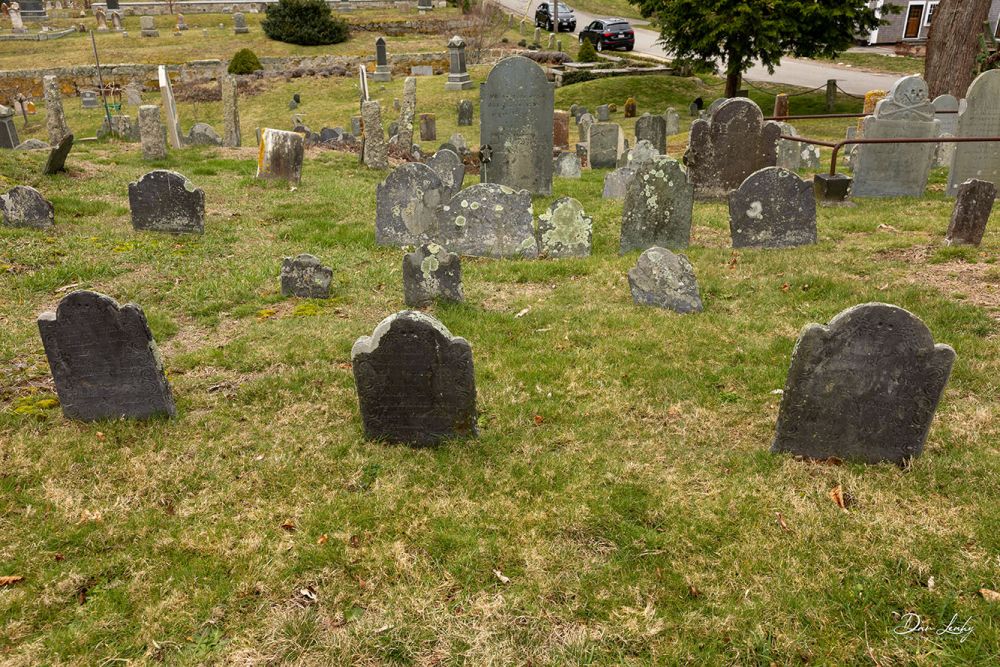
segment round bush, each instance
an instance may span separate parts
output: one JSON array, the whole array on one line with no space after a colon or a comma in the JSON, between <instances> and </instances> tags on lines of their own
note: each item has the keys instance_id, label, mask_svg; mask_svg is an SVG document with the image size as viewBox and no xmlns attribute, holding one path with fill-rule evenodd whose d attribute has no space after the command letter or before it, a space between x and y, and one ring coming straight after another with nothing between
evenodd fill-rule
<instances>
[{"instance_id":1,"label":"round bush","mask_svg":"<svg viewBox=\"0 0 1000 667\"><path fill-rule=\"evenodd\" d=\"M273 40L300 45L326 45L340 43L347 39L349 32L348 24L342 19L333 17L325 0L280 0L277 5L268 5L262 27L266 35Z\"/></svg>"},{"instance_id":2,"label":"round bush","mask_svg":"<svg viewBox=\"0 0 1000 667\"><path fill-rule=\"evenodd\" d=\"M599 58L592 42L588 39L583 39L580 45L577 57L577 61L586 63L593 62L598 62Z\"/></svg>"},{"instance_id":3,"label":"round bush","mask_svg":"<svg viewBox=\"0 0 1000 667\"><path fill-rule=\"evenodd\" d=\"M256 71L263 69L258 57L249 49L245 48L240 50L234 55L229 64L227 70L229 74L242 75L251 74Z\"/></svg>"}]
</instances>

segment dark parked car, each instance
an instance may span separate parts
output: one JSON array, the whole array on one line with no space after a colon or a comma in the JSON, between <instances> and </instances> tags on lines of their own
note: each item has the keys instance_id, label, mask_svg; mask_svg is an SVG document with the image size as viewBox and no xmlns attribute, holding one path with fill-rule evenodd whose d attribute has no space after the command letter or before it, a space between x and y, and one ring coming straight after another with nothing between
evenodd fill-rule
<instances>
[{"instance_id":1,"label":"dark parked car","mask_svg":"<svg viewBox=\"0 0 1000 667\"><path fill-rule=\"evenodd\" d=\"M606 49L614 49L623 48L628 51L633 50L635 38L633 29L625 19L619 18L606 18L593 22L580 31L579 38L581 44L585 38L593 43L597 51L602 51Z\"/></svg>"},{"instance_id":2,"label":"dark parked car","mask_svg":"<svg viewBox=\"0 0 1000 667\"><path fill-rule=\"evenodd\" d=\"M555 32L554 27L553 6L555 3L543 2L538 5L535 15L535 25L551 32ZM574 32L576 29L576 19L573 9L559 2L558 8L559 32Z\"/></svg>"}]
</instances>

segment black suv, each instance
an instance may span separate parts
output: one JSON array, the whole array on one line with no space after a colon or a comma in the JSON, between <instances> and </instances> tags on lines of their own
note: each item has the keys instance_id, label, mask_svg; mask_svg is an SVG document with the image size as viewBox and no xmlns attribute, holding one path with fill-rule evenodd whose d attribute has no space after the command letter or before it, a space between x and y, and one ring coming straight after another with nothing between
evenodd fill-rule
<instances>
[{"instance_id":1,"label":"black suv","mask_svg":"<svg viewBox=\"0 0 1000 667\"><path fill-rule=\"evenodd\" d=\"M627 51L633 51L635 38L633 29L625 19L619 18L605 18L607 19L596 20L580 31L579 38L581 44L585 38L592 42L597 50L623 48Z\"/></svg>"},{"instance_id":2,"label":"black suv","mask_svg":"<svg viewBox=\"0 0 1000 667\"><path fill-rule=\"evenodd\" d=\"M550 32L554 32L555 30L553 13L551 5L556 3L543 2L538 5L535 15L535 25ZM576 19L572 8L565 5L560 2L558 6L559 32L574 32L576 29Z\"/></svg>"}]
</instances>

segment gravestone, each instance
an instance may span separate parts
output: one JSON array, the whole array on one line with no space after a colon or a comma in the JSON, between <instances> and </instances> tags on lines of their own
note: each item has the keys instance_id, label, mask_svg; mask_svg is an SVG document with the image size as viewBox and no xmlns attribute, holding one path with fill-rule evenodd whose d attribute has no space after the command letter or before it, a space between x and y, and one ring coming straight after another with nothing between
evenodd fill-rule
<instances>
[{"instance_id":1,"label":"gravestone","mask_svg":"<svg viewBox=\"0 0 1000 667\"><path fill-rule=\"evenodd\" d=\"M950 166L954 158L954 154L957 144L953 142L940 142L935 145L933 166L939 168L946 168ZM944 132L939 135L942 138L953 138L954 135Z\"/></svg>"},{"instance_id":2,"label":"gravestone","mask_svg":"<svg viewBox=\"0 0 1000 667\"><path fill-rule=\"evenodd\" d=\"M370 75L373 81L382 82L388 82L392 80L391 68L388 63L387 56L386 40L380 36L375 40L376 62L376 68L374 73Z\"/></svg>"},{"instance_id":3,"label":"gravestone","mask_svg":"<svg viewBox=\"0 0 1000 667\"><path fill-rule=\"evenodd\" d=\"M636 120L635 129L635 136L637 141L647 140L656 150L660 154L666 154L667 140L667 122L664 116L644 114Z\"/></svg>"},{"instance_id":4,"label":"gravestone","mask_svg":"<svg viewBox=\"0 0 1000 667\"><path fill-rule=\"evenodd\" d=\"M87 421L124 418L141 419L157 416L175 416L175 406L161 358L142 309L133 303L122 306L109 297L92 291L75 291L63 298L54 312L43 312L38 319L38 326L62 411L66 418Z\"/></svg>"},{"instance_id":5,"label":"gravestone","mask_svg":"<svg viewBox=\"0 0 1000 667\"><path fill-rule=\"evenodd\" d=\"M407 156L411 154L413 143L413 122L415 117L416 95L416 79L413 77L405 77L403 85L403 99L401 105L399 120L399 129L397 142Z\"/></svg>"},{"instance_id":6,"label":"gravestone","mask_svg":"<svg viewBox=\"0 0 1000 667\"><path fill-rule=\"evenodd\" d=\"M783 93L776 94L772 116L778 118L787 117L789 114L789 98L787 94Z\"/></svg>"},{"instance_id":7,"label":"gravestone","mask_svg":"<svg viewBox=\"0 0 1000 667\"><path fill-rule=\"evenodd\" d=\"M671 107L667 109L664 115L666 126L666 132L667 136L675 135L680 133L680 116L678 112Z\"/></svg>"},{"instance_id":8,"label":"gravestone","mask_svg":"<svg viewBox=\"0 0 1000 667\"><path fill-rule=\"evenodd\" d=\"M2 213L2 221L5 226L14 227L45 228L51 227L54 222L54 206L42 196L40 192L32 187L19 185L12 188L0 196L0 213Z\"/></svg>"},{"instance_id":9,"label":"gravestone","mask_svg":"<svg viewBox=\"0 0 1000 667\"><path fill-rule=\"evenodd\" d=\"M589 110L584 106L576 105L576 109L573 115L576 123L579 124L582 117L585 115L589 114ZM593 117L590 119L593 120Z\"/></svg>"},{"instance_id":10,"label":"gravestone","mask_svg":"<svg viewBox=\"0 0 1000 667\"><path fill-rule=\"evenodd\" d=\"M387 149L381 119L380 104L376 101L364 101L362 105L362 113L364 133L363 150L363 162L369 169L388 169Z\"/></svg>"},{"instance_id":11,"label":"gravestone","mask_svg":"<svg viewBox=\"0 0 1000 667\"><path fill-rule=\"evenodd\" d=\"M637 142L636 146L631 149L624 155L620 161L620 166L629 167L635 170L655 157L661 154L648 140L642 139Z\"/></svg>"},{"instance_id":12,"label":"gravestone","mask_svg":"<svg viewBox=\"0 0 1000 667\"><path fill-rule=\"evenodd\" d=\"M140 33L142 37L158 37L159 35L158 31L155 26L155 21L153 16L140 16Z\"/></svg>"},{"instance_id":13,"label":"gravestone","mask_svg":"<svg viewBox=\"0 0 1000 667\"><path fill-rule=\"evenodd\" d=\"M562 178L568 178L579 179L582 175L581 161L577 154L569 152L561 152L554 160L554 176Z\"/></svg>"},{"instance_id":14,"label":"gravestone","mask_svg":"<svg viewBox=\"0 0 1000 667\"><path fill-rule=\"evenodd\" d=\"M177 16L176 29L178 32L185 31L189 29L188 25L187 25L183 14L178 14Z\"/></svg>"},{"instance_id":15,"label":"gravestone","mask_svg":"<svg viewBox=\"0 0 1000 667\"><path fill-rule=\"evenodd\" d=\"M516 189L525 189L532 193L547 195L551 193L552 181L554 91L543 70L534 62L522 56L510 56L500 61L491 71L480 89L480 144L487 149L488 160L481 167L481 182L501 184Z\"/></svg>"},{"instance_id":16,"label":"gravestone","mask_svg":"<svg viewBox=\"0 0 1000 667\"><path fill-rule=\"evenodd\" d=\"M609 105L605 104L603 105L599 105L596 109L597 118L597 122L609 122L610 116Z\"/></svg>"},{"instance_id":17,"label":"gravestone","mask_svg":"<svg viewBox=\"0 0 1000 667\"><path fill-rule=\"evenodd\" d=\"M330 288L333 272L331 268L323 266L320 260L311 254L302 253L293 258L288 256L283 259L280 274L280 290L283 297L291 296L305 298L325 299L329 298Z\"/></svg>"},{"instance_id":18,"label":"gravestone","mask_svg":"<svg viewBox=\"0 0 1000 667\"><path fill-rule=\"evenodd\" d=\"M436 114L426 113L420 115L419 119L420 141L437 141L436 126Z\"/></svg>"},{"instance_id":19,"label":"gravestone","mask_svg":"<svg viewBox=\"0 0 1000 667\"><path fill-rule=\"evenodd\" d=\"M593 125L595 121L592 115L588 113L583 113L578 120L578 136L579 142L589 143L589 137L590 129Z\"/></svg>"},{"instance_id":20,"label":"gravestone","mask_svg":"<svg viewBox=\"0 0 1000 667\"><path fill-rule=\"evenodd\" d=\"M458 104L458 117L457 122L458 126L471 126L473 123L473 103L467 100L461 100Z\"/></svg>"},{"instance_id":21,"label":"gravestone","mask_svg":"<svg viewBox=\"0 0 1000 667\"><path fill-rule=\"evenodd\" d=\"M15 124L14 123L14 110L10 107L4 105L0 105L0 148L13 149L20 143Z\"/></svg>"},{"instance_id":22,"label":"gravestone","mask_svg":"<svg viewBox=\"0 0 1000 667\"><path fill-rule=\"evenodd\" d=\"M427 159L426 163L439 177L444 187L444 196L449 199L463 187L465 172L465 167L460 157L452 150L441 148L434 155Z\"/></svg>"},{"instance_id":23,"label":"gravestone","mask_svg":"<svg viewBox=\"0 0 1000 667\"><path fill-rule=\"evenodd\" d=\"M994 69L980 74L969 87L965 100L965 109L958 114L958 125L956 136L961 137L984 136L1000 136L1000 106L997 102L1000 98L1000 70ZM954 156L949 173L948 194L954 196L960 184L972 178L989 181L1000 188L1000 142L983 143L977 142L965 142L956 145Z\"/></svg>"},{"instance_id":24,"label":"gravestone","mask_svg":"<svg viewBox=\"0 0 1000 667\"><path fill-rule=\"evenodd\" d=\"M204 203L204 191L198 188L181 174L167 170L154 170L146 174L135 182L129 184L128 193L133 228L138 231L154 231L174 233L203 233L205 208Z\"/></svg>"},{"instance_id":25,"label":"gravestone","mask_svg":"<svg viewBox=\"0 0 1000 667\"><path fill-rule=\"evenodd\" d=\"M587 257L591 255L592 233L592 218L585 214L582 204L572 197L561 197L551 204L546 212L539 217L536 236L539 253L543 256L554 259L572 257Z\"/></svg>"},{"instance_id":26,"label":"gravestone","mask_svg":"<svg viewBox=\"0 0 1000 667\"><path fill-rule=\"evenodd\" d=\"M854 172L853 197L922 196L925 190L935 148L930 142L907 144L859 144L852 158ZM873 116L866 117L863 122L863 135L865 139L884 138L927 138L939 136L939 124L934 117L934 108L929 101L926 83L918 76L908 76L898 80L888 95L877 103Z\"/></svg>"},{"instance_id":27,"label":"gravestone","mask_svg":"<svg viewBox=\"0 0 1000 667\"><path fill-rule=\"evenodd\" d=\"M67 125L61 97L61 92L57 77L53 75L45 75L43 79L43 90L46 108L46 127L48 135L48 141L50 145L58 145L64 137L71 133Z\"/></svg>"},{"instance_id":28,"label":"gravestone","mask_svg":"<svg viewBox=\"0 0 1000 667\"><path fill-rule=\"evenodd\" d=\"M935 113L935 117L939 122L940 133L955 136L958 130L959 109L960 105L959 100L950 94L944 94L937 97L933 100L932 104Z\"/></svg>"},{"instance_id":29,"label":"gravestone","mask_svg":"<svg viewBox=\"0 0 1000 667\"><path fill-rule=\"evenodd\" d=\"M703 311L703 306L694 270L686 256L682 254L675 254L664 248L654 246L647 249L641 254L635 267L629 270L628 279L633 300L636 305L652 306L675 311L683 314Z\"/></svg>"},{"instance_id":30,"label":"gravestone","mask_svg":"<svg viewBox=\"0 0 1000 667\"><path fill-rule=\"evenodd\" d=\"M118 32L123 32L122 18L121 13L117 11L113 11L111 14L112 27L113 31ZM109 0L109 4L108 3L109 9L114 9L109 5L113 0Z\"/></svg>"},{"instance_id":31,"label":"gravestone","mask_svg":"<svg viewBox=\"0 0 1000 667\"><path fill-rule=\"evenodd\" d=\"M436 230L439 211L448 200L449 192L436 172L425 164L417 162L407 162L393 169L386 178L376 189L376 210L375 233L377 244L398 246L417 245L430 239Z\"/></svg>"},{"instance_id":32,"label":"gravestone","mask_svg":"<svg viewBox=\"0 0 1000 667\"><path fill-rule=\"evenodd\" d=\"M15 147L16 150L30 150L49 149L50 145L41 140L32 138L24 141Z\"/></svg>"},{"instance_id":33,"label":"gravestone","mask_svg":"<svg viewBox=\"0 0 1000 667\"><path fill-rule=\"evenodd\" d=\"M902 465L921 454L938 404L951 371L956 352L948 345L935 345L930 331L917 316L897 306L870 302L844 310L826 326L811 324L803 329L796 344L781 401L771 452L785 452L816 459L834 458L872 463L890 462Z\"/></svg>"},{"instance_id":34,"label":"gravestone","mask_svg":"<svg viewBox=\"0 0 1000 667\"><path fill-rule=\"evenodd\" d=\"M553 116L553 141L554 147L566 147L569 143L569 115L567 111L556 110Z\"/></svg>"},{"instance_id":35,"label":"gravestone","mask_svg":"<svg viewBox=\"0 0 1000 667\"><path fill-rule=\"evenodd\" d=\"M432 76L434 73L433 66L427 65L420 65L416 66L411 66L411 76Z\"/></svg>"},{"instance_id":36,"label":"gravestone","mask_svg":"<svg viewBox=\"0 0 1000 667\"><path fill-rule=\"evenodd\" d=\"M72 148L74 141L74 135L70 134L62 139L58 145L51 147L43 172L46 175L53 175L61 172L66 171L65 162Z\"/></svg>"},{"instance_id":37,"label":"gravestone","mask_svg":"<svg viewBox=\"0 0 1000 667\"><path fill-rule=\"evenodd\" d=\"M182 148L179 120L177 113L176 103L168 73L165 66L161 65L158 68L158 80L165 117L165 122L167 130L167 137L171 146L175 149Z\"/></svg>"},{"instance_id":38,"label":"gravestone","mask_svg":"<svg viewBox=\"0 0 1000 667\"><path fill-rule=\"evenodd\" d=\"M241 147L241 133L238 100L238 86L236 76L227 74L221 77L223 119L224 123L223 145L232 148Z\"/></svg>"},{"instance_id":39,"label":"gravestone","mask_svg":"<svg viewBox=\"0 0 1000 667\"><path fill-rule=\"evenodd\" d=\"M233 14L234 28L234 34L248 34L249 30L243 13L237 12Z\"/></svg>"},{"instance_id":40,"label":"gravestone","mask_svg":"<svg viewBox=\"0 0 1000 667\"><path fill-rule=\"evenodd\" d=\"M304 139L301 134L269 128L263 128L261 135L261 147L259 152L256 177L262 179L285 180L296 186L300 181L304 155Z\"/></svg>"},{"instance_id":41,"label":"gravestone","mask_svg":"<svg viewBox=\"0 0 1000 667\"><path fill-rule=\"evenodd\" d=\"M796 174L780 167L766 167L749 176L739 188L729 195L730 227L733 247L779 248L792 247L816 243L816 202L812 184L804 181Z\"/></svg>"},{"instance_id":42,"label":"gravestone","mask_svg":"<svg viewBox=\"0 0 1000 667\"><path fill-rule=\"evenodd\" d=\"M433 4L432 0L417 0L417 6L420 14L433 10Z\"/></svg>"},{"instance_id":43,"label":"gravestone","mask_svg":"<svg viewBox=\"0 0 1000 667\"><path fill-rule=\"evenodd\" d=\"M222 146L222 139L214 129L206 123L196 123L189 131L185 143L190 146L197 145Z\"/></svg>"},{"instance_id":44,"label":"gravestone","mask_svg":"<svg viewBox=\"0 0 1000 667\"><path fill-rule=\"evenodd\" d=\"M460 260L459 256L434 243L427 243L404 256L402 270L405 305L412 307L425 307L437 300L460 302L464 301L462 288Z\"/></svg>"},{"instance_id":45,"label":"gravestone","mask_svg":"<svg viewBox=\"0 0 1000 667\"><path fill-rule=\"evenodd\" d=\"M153 105L143 105L139 107L138 118L142 155L144 160L161 160L167 158L166 133L165 129L160 120L160 107Z\"/></svg>"},{"instance_id":46,"label":"gravestone","mask_svg":"<svg viewBox=\"0 0 1000 667\"><path fill-rule=\"evenodd\" d=\"M7 16L11 22L11 31L15 34L22 34L27 33L27 29L25 28L21 14L19 3L13 1L7 10Z\"/></svg>"},{"instance_id":47,"label":"gravestone","mask_svg":"<svg viewBox=\"0 0 1000 667\"><path fill-rule=\"evenodd\" d=\"M589 147L587 143L578 142L575 147L575 153L580 163L581 168L589 168Z\"/></svg>"},{"instance_id":48,"label":"gravestone","mask_svg":"<svg viewBox=\"0 0 1000 667\"><path fill-rule=\"evenodd\" d=\"M418 311L402 311L383 320L370 336L359 338L352 348L352 363L365 435L369 439L423 446L435 444L446 439L477 436L476 391L471 347L464 339L452 336L446 327L434 318Z\"/></svg>"},{"instance_id":49,"label":"gravestone","mask_svg":"<svg viewBox=\"0 0 1000 667\"><path fill-rule=\"evenodd\" d=\"M604 180L602 194L602 198L609 199L624 199L627 187L635 175L635 170L630 167L621 167L607 173Z\"/></svg>"},{"instance_id":50,"label":"gravestone","mask_svg":"<svg viewBox=\"0 0 1000 667\"><path fill-rule=\"evenodd\" d=\"M466 60L466 43L461 37L456 35L451 38L448 43L449 65L449 72L445 87L446 90L462 90L473 88L473 83L467 71Z\"/></svg>"},{"instance_id":51,"label":"gravestone","mask_svg":"<svg viewBox=\"0 0 1000 667\"><path fill-rule=\"evenodd\" d=\"M592 168L616 168L624 151L624 134L618 124L597 122L589 128L589 160Z\"/></svg>"},{"instance_id":52,"label":"gravestone","mask_svg":"<svg viewBox=\"0 0 1000 667\"><path fill-rule=\"evenodd\" d=\"M99 108L100 104L97 92L92 90L85 90L80 92L81 108L88 109L92 109ZM48 112L48 104L47 106L47 114Z\"/></svg>"},{"instance_id":53,"label":"gravestone","mask_svg":"<svg viewBox=\"0 0 1000 667\"><path fill-rule=\"evenodd\" d=\"M323 127L320 132L320 141L324 143L329 142L338 142L342 139L343 132L342 128L333 128Z\"/></svg>"},{"instance_id":54,"label":"gravestone","mask_svg":"<svg viewBox=\"0 0 1000 667\"><path fill-rule=\"evenodd\" d=\"M998 189L992 182L975 179L971 179L958 186L957 196L946 238L946 245L957 245L966 244L979 246L992 210Z\"/></svg>"},{"instance_id":55,"label":"gravestone","mask_svg":"<svg viewBox=\"0 0 1000 667\"><path fill-rule=\"evenodd\" d=\"M534 258L539 254L534 236L533 215L531 195L527 190L516 191L506 186L493 183L479 183L471 186L454 195L442 210L438 228L432 239L439 244L460 255L505 258L509 257Z\"/></svg>"},{"instance_id":56,"label":"gravestone","mask_svg":"<svg viewBox=\"0 0 1000 667\"><path fill-rule=\"evenodd\" d=\"M142 91L141 84L135 81L131 81L124 89L124 93L127 103L132 106L138 107L142 105Z\"/></svg>"},{"instance_id":57,"label":"gravestone","mask_svg":"<svg viewBox=\"0 0 1000 667\"><path fill-rule=\"evenodd\" d=\"M455 151L459 156L468 155L470 154L466 141L463 135L456 133L449 138L449 143L453 145L457 150Z\"/></svg>"},{"instance_id":58,"label":"gravestone","mask_svg":"<svg viewBox=\"0 0 1000 667\"><path fill-rule=\"evenodd\" d=\"M351 116L352 133L357 136L361 136L362 130L363 121L360 115Z\"/></svg>"},{"instance_id":59,"label":"gravestone","mask_svg":"<svg viewBox=\"0 0 1000 667\"><path fill-rule=\"evenodd\" d=\"M693 206L693 187L679 162L666 156L657 156L637 169L634 176L627 182L623 208L620 247L620 255L637 249L644 250L654 245L675 249L686 248L689 244L691 230Z\"/></svg>"}]
</instances>

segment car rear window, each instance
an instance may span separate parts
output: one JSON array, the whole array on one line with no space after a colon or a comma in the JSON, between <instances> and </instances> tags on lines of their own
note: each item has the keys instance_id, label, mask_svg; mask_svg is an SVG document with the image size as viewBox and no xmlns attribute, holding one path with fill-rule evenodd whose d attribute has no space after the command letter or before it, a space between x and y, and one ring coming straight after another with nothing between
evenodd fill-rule
<instances>
[{"instance_id":1,"label":"car rear window","mask_svg":"<svg viewBox=\"0 0 1000 667\"><path fill-rule=\"evenodd\" d=\"M611 31L617 31L619 32L629 30L631 29L630 25L626 22L618 22L616 23L611 23L607 24L607 29Z\"/></svg>"}]
</instances>

